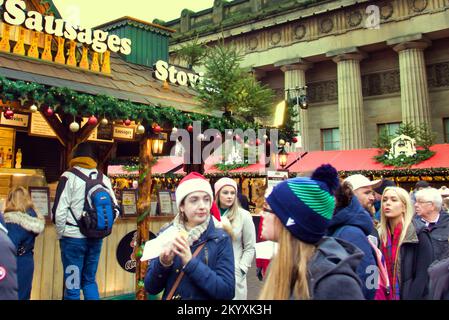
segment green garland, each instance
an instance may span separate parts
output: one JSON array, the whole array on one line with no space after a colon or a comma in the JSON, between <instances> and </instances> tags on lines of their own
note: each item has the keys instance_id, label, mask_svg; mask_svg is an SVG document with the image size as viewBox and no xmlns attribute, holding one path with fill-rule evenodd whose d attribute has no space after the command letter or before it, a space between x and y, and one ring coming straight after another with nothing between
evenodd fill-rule
<instances>
[{"instance_id":1,"label":"green garland","mask_svg":"<svg viewBox=\"0 0 449 320\"><path fill-rule=\"evenodd\" d=\"M380 162L387 166L402 167L408 167L412 165L417 164L432 157L436 152L426 149L422 150L417 150L417 152L414 156L410 157L409 156L401 155L395 158L391 159L388 158L387 153L380 155L374 157L376 161Z\"/></svg>"},{"instance_id":2,"label":"green garland","mask_svg":"<svg viewBox=\"0 0 449 320\"><path fill-rule=\"evenodd\" d=\"M21 81L15 81L0 77L0 98L5 103L13 101L21 101L23 106L25 102L48 106L52 107L58 114L67 114L87 117L94 115L100 118L105 117L112 120L133 120L141 123L148 128L154 123L170 127L186 128L195 121L200 121L203 129L214 128L224 133L226 129L238 128L244 130L250 129L257 130L263 128L260 124L247 122L234 118L230 119L226 117L220 118L209 115L196 113L188 113L182 112L172 107L163 107L159 105L155 106L133 103L129 101L120 100L111 96L103 95L92 95L78 92L65 87L48 87L37 83ZM283 136L283 130L281 129L280 136Z\"/></svg>"}]
</instances>

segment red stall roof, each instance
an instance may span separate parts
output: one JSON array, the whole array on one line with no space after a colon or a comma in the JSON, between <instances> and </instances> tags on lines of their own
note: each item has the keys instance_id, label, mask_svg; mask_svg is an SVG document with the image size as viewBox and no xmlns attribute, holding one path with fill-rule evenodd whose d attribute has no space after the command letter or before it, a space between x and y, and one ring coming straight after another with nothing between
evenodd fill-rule
<instances>
[{"instance_id":1,"label":"red stall roof","mask_svg":"<svg viewBox=\"0 0 449 320\"><path fill-rule=\"evenodd\" d=\"M312 151L308 153L290 167L288 168L290 172L310 172L322 164L327 163L332 164L338 171L378 170L392 170L398 168L384 166L383 164L377 162L373 159L378 153L379 149L375 148L369 149L346 150L330 151ZM416 165L412 165L410 169L438 168L445 167L449 167L449 144L437 144L429 148L437 153L434 156Z\"/></svg>"}]
</instances>

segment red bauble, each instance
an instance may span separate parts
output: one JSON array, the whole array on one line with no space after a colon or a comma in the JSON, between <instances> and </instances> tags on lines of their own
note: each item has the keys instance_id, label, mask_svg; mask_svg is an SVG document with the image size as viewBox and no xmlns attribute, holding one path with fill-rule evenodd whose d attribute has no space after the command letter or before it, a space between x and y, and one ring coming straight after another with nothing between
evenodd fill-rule
<instances>
[{"instance_id":1,"label":"red bauble","mask_svg":"<svg viewBox=\"0 0 449 320\"><path fill-rule=\"evenodd\" d=\"M193 131L193 126L191 125L190 124L187 128L188 132L192 133Z\"/></svg>"},{"instance_id":2,"label":"red bauble","mask_svg":"<svg viewBox=\"0 0 449 320\"><path fill-rule=\"evenodd\" d=\"M239 143L243 142L242 141L242 138L241 137L237 135L235 138L235 140Z\"/></svg>"},{"instance_id":3,"label":"red bauble","mask_svg":"<svg viewBox=\"0 0 449 320\"><path fill-rule=\"evenodd\" d=\"M97 125L98 121L98 120L93 114L90 118L89 116L88 123L89 125L93 126Z\"/></svg>"},{"instance_id":4,"label":"red bauble","mask_svg":"<svg viewBox=\"0 0 449 320\"><path fill-rule=\"evenodd\" d=\"M124 121L124 123L126 126L130 126L131 124L131 120L128 119Z\"/></svg>"},{"instance_id":5,"label":"red bauble","mask_svg":"<svg viewBox=\"0 0 449 320\"><path fill-rule=\"evenodd\" d=\"M161 132L162 130L162 129L159 125L155 125L157 126L153 127L153 132L156 133L156 134Z\"/></svg>"},{"instance_id":6,"label":"red bauble","mask_svg":"<svg viewBox=\"0 0 449 320\"><path fill-rule=\"evenodd\" d=\"M298 141L298 140L295 136L292 140L293 143L297 143Z\"/></svg>"},{"instance_id":7,"label":"red bauble","mask_svg":"<svg viewBox=\"0 0 449 320\"><path fill-rule=\"evenodd\" d=\"M258 137L256 140L256 146L259 146L261 143L261 141Z\"/></svg>"},{"instance_id":8,"label":"red bauble","mask_svg":"<svg viewBox=\"0 0 449 320\"><path fill-rule=\"evenodd\" d=\"M50 107L48 107L44 112L47 117L49 117L53 115L54 113L53 109Z\"/></svg>"},{"instance_id":9,"label":"red bauble","mask_svg":"<svg viewBox=\"0 0 449 320\"><path fill-rule=\"evenodd\" d=\"M14 115L14 111L10 109L6 110L4 113L4 117L7 119L12 119Z\"/></svg>"}]
</instances>

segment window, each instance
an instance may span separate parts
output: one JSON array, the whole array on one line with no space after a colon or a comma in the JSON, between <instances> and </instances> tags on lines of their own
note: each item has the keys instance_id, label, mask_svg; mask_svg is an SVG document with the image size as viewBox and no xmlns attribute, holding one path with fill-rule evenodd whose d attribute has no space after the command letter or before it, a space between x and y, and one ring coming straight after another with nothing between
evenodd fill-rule
<instances>
[{"instance_id":1,"label":"window","mask_svg":"<svg viewBox=\"0 0 449 320\"><path fill-rule=\"evenodd\" d=\"M444 120L443 118L444 132L444 139L445 143L449 143L449 118L445 118Z\"/></svg>"},{"instance_id":2,"label":"window","mask_svg":"<svg viewBox=\"0 0 449 320\"><path fill-rule=\"evenodd\" d=\"M323 129L321 130L322 142L322 150L326 151L331 150L340 150L340 137L339 128L333 128L329 129Z\"/></svg>"},{"instance_id":3,"label":"window","mask_svg":"<svg viewBox=\"0 0 449 320\"><path fill-rule=\"evenodd\" d=\"M378 134L379 134L384 131L386 131L390 136L395 135L401 124L401 122L394 122L396 123L392 123L378 124Z\"/></svg>"}]
</instances>

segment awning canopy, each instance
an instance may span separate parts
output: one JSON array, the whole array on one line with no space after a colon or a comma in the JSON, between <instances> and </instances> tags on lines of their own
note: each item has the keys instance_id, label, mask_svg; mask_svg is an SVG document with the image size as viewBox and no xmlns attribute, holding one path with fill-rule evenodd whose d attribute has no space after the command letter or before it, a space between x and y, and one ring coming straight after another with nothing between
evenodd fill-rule
<instances>
[{"instance_id":1,"label":"awning canopy","mask_svg":"<svg viewBox=\"0 0 449 320\"><path fill-rule=\"evenodd\" d=\"M388 170L399 169L394 167L384 165L375 161L374 156L378 155L380 149L374 148L369 149L346 150L330 151L313 151L308 153L290 167L288 168L290 172L310 172L312 171L322 164L328 163L334 166L339 171L379 170ZM433 151L436 152L434 156L416 165L412 165L410 169L440 168L449 167L449 144L438 144L429 148Z\"/></svg>"}]
</instances>

